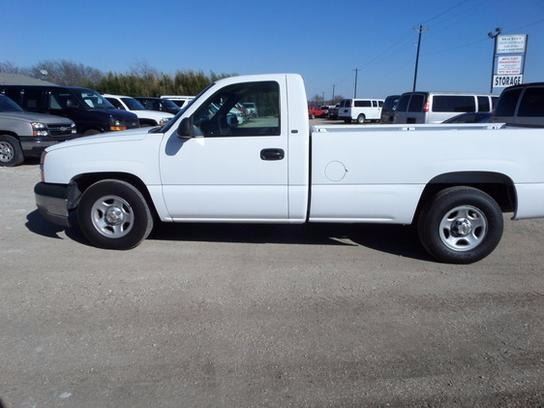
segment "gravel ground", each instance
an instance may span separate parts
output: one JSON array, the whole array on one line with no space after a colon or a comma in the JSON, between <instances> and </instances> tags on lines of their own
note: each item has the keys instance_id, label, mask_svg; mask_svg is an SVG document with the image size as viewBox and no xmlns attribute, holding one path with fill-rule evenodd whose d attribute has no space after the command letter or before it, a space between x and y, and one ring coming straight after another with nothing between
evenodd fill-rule
<instances>
[{"instance_id":1,"label":"gravel ground","mask_svg":"<svg viewBox=\"0 0 544 408\"><path fill-rule=\"evenodd\" d=\"M411 227L322 225L306 226L164 225L157 228L149 239L133 251L120 252L100 250L86 245L78 235L48 224L34 211L33 186L39 177L38 165L32 164L14 168L0 168L0 184L2 188L0 235L0 398L6 407L354 407L371 406L404 407L437 406L535 407L544 405L544 221L507 222L503 241L494 254L475 265L456 266L433 263L423 252Z\"/></svg>"}]
</instances>

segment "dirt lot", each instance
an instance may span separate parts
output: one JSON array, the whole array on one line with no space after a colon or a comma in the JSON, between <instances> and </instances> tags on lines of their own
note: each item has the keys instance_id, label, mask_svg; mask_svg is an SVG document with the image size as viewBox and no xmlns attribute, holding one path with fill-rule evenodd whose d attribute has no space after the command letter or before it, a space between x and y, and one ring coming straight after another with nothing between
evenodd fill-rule
<instances>
[{"instance_id":1,"label":"dirt lot","mask_svg":"<svg viewBox=\"0 0 544 408\"><path fill-rule=\"evenodd\" d=\"M45 223L34 210L32 187L40 176L36 164L9 169L0 167L1 202L0 247L0 397L6 407L232 407L491 406L543 406L544 395L544 221L507 222L503 242L492 256L472 266L455 266L433 263L422 251L411 228L374 226L256 226L194 225L160 226L142 246L127 252L102 251L86 245L78 235Z\"/></svg>"}]
</instances>

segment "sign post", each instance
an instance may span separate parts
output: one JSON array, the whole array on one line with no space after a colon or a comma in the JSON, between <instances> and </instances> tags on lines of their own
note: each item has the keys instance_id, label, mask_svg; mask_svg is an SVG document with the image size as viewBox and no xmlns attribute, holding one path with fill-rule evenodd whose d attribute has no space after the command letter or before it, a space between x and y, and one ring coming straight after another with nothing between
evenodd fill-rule
<instances>
[{"instance_id":1,"label":"sign post","mask_svg":"<svg viewBox=\"0 0 544 408\"><path fill-rule=\"evenodd\" d=\"M494 66L494 70L492 80L492 91L497 88L502 88L523 83L523 77L525 65L528 37L526 34L514 34L510 35L497 35L495 41Z\"/></svg>"}]
</instances>

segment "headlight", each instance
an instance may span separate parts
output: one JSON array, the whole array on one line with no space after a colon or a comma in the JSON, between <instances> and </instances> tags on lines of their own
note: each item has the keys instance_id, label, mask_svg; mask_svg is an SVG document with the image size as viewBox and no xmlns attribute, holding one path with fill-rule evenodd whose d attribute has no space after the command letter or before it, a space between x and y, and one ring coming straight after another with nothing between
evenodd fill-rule
<instances>
[{"instance_id":1,"label":"headlight","mask_svg":"<svg viewBox=\"0 0 544 408\"><path fill-rule=\"evenodd\" d=\"M77 133L77 130L76 125L77 124L73 123L70 128L71 128L71 133L73 134Z\"/></svg>"},{"instance_id":2,"label":"headlight","mask_svg":"<svg viewBox=\"0 0 544 408\"><path fill-rule=\"evenodd\" d=\"M127 126L122 124L122 122L111 117L110 120L111 124L110 125L110 131L120 131L127 130Z\"/></svg>"},{"instance_id":3,"label":"headlight","mask_svg":"<svg viewBox=\"0 0 544 408\"><path fill-rule=\"evenodd\" d=\"M39 122L32 122L31 125L33 130L32 133L33 136L48 136L49 134L46 124Z\"/></svg>"}]
</instances>

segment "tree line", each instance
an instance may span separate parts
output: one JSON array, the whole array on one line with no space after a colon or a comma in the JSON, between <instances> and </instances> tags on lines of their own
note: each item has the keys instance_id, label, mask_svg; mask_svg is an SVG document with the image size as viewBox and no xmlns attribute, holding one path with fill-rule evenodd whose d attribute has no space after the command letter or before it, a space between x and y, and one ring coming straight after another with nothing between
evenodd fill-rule
<instances>
[{"instance_id":1,"label":"tree line","mask_svg":"<svg viewBox=\"0 0 544 408\"><path fill-rule=\"evenodd\" d=\"M46 60L29 67L21 67L9 62L0 62L0 72L17 73L45 80L60 85L85 87L95 89L102 93L120 94L134 96L158 96L167 94L176 95L195 95L211 83L221 78L233 75L234 74L219 74L212 72L207 74L202 71L186 70L178 70L172 74L161 72L145 63L139 63L126 72L105 72L99 69L79 63L66 60Z\"/></svg>"}]
</instances>

